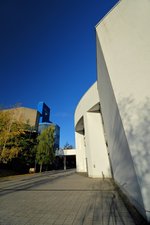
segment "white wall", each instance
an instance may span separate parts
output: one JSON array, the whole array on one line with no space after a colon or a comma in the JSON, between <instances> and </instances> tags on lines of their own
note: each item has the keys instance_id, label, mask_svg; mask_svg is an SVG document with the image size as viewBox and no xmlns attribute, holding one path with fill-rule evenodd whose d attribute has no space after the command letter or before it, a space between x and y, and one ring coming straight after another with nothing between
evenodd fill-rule
<instances>
[{"instance_id":1,"label":"white wall","mask_svg":"<svg viewBox=\"0 0 150 225\"><path fill-rule=\"evenodd\" d=\"M76 148L76 168L77 172L87 172L86 163L85 147L84 142L84 135L82 133L76 132L75 132Z\"/></svg>"},{"instance_id":2,"label":"white wall","mask_svg":"<svg viewBox=\"0 0 150 225\"><path fill-rule=\"evenodd\" d=\"M86 149L87 155L88 173L89 177L102 177L100 178L107 177L111 177L109 161L108 160L108 155L105 142L102 124L101 116L99 112L87 112L84 117L85 125L85 133Z\"/></svg>"},{"instance_id":3,"label":"white wall","mask_svg":"<svg viewBox=\"0 0 150 225\"><path fill-rule=\"evenodd\" d=\"M80 101L76 109L75 114L75 125L76 133L75 131L76 149L77 149L76 154L76 161L77 171L80 172L88 172L89 177L111 177L110 168L107 150L104 135L102 121L100 111L100 106L98 92L97 87L97 83L95 83L85 94Z\"/></svg>"},{"instance_id":4,"label":"white wall","mask_svg":"<svg viewBox=\"0 0 150 225\"><path fill-rule=\"evenodd\" d=\"M150 17L150 0L134 0L130 1L126 0L122 0L96 27L97 39L97 57L98 79L98 87L102 106L102 110L111 158L114 173L114 177L128 195L132 201L145 217L144 211L146 211L148 221L150 221L150 152L150 140L149 136L150 132L150 118L149 114L150 110L150 90L149 86L150 82L150 31L149 27Z\"/></svg>"},{"instance_id":5,"label":"white wall","mask_svg":"<svg viewBox=\"0 0 150 225\"><path fill-rule=\"evenodd\" d=\"M76 155L76 149L64 149L63 152L63 154L67 156Z\"/></svg>"},{"instance_id":6,"label":"white wall","mask_svg":"<svg viewBox=\"0 0 150 225\"><path fill-rule=\"evenodd\" d=\"M95 82L82 97L79 102L76 108L75 113L75 118L74 116L75 122L75 127L79 121L82 117L85 112L86 112L95 105L99 103L99 97L97 89L97 82Z\"/></svg>"},{"instance_id":7,"label":"white wall","mask_svg":"<svg viewBox=\"0 0 150 225\"><path fill-rule=\"evenodd\" d=\"M83 115L88 111L91 107L99 102L99 98L97 90L97 82L95 82L85 94L81 99L78 104L76 108L74 117L75 123L75 130L76 130L75 134L76 152L76 164L77 172L88 172L87 169L88 169L87 166L86 158L87 158L85 150L85 134L84 136L85 131Z\"/></svg>"}]
</instances>

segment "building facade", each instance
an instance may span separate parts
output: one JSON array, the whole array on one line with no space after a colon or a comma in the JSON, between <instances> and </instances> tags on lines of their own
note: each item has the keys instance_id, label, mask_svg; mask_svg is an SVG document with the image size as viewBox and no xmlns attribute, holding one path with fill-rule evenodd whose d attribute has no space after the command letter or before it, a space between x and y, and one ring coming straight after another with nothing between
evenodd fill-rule
<instances>
[{"instance_id":1,"label":"building facade","mask_svg":"<svg viewBox=\"0 0 150 225\"><path fill-rule=\"evenodd\" d=\"M2 111L9 111L13 120L15 121L16 120L26 124L29 124L32 128L32 129L36 131L38 130L39 118L40 114L37 110L25 107L16 107L12 108L4 110Z\"/></svg>"},{"instance_id":2,"label":"building facade","mask_svg":"<svg viewBox=\"0 0 150 225\"><path fill-rule=\"evenodd\" d=\"M122 0L97 24L96 29L97 68L97 82L88 90L79 103L75 112L75 121L77 157L77 171L82 172L87 172L90 177L110 177L110 174L130 201L147 220L150 221L150 151L150 119L149 115L150 105L150 91L149 87L150 79L150 30L148 29L150 18L150 2L147 0L134 0L130 1L126 0Z\"/></svg>"},{"instance_id":3,"label":"building facade","mask_svg":"<svg viewBox=\"0 0 150 225\"><path fill-rule=\"evenodd\" d=\"M37 108L37 109L38 110L25 107L16 107L4 110L5 111L9 111L13 120L15 121L16 120L26 124L29 124L31 127L31 131L40 133L45 129L50 126L53 126L54 128L54 150L59 149L60 137L60 127L56 124L50 121L50 108L43 102L39 102Z\"/></svg>"},{"instance_id":4,"label":"building facade","mask_svg":"<svg viewBox=\"0 0 150 225\"><path fill-rule=\"evenodd\" d=\"M50 121L50 108L43 102L39 102L38 104L37 111L38 111L40 115L39 114L39 119L38 132L40 133L45 129L52 126L53 128L54 126L54 150L59 149L60 135L60 127L56 124Z\"/></svg>"},{"instance_id":5,"label":"building facade","mask_svg":"<svg viewBox=\"0 0 150 225\"><path fill-rule=\"evenodd\" d=\"M77 171L80 172L88 172L89 177L111 177L111 174L109 162L105 140L103 129L103 125L100 108L100 102L97 87L97 81L85 94L80 101L76 109L75 114L75 125L76 133L75 131L76 141L76 146L77 152L76 157Z\"/></svg>"}]
</instances>

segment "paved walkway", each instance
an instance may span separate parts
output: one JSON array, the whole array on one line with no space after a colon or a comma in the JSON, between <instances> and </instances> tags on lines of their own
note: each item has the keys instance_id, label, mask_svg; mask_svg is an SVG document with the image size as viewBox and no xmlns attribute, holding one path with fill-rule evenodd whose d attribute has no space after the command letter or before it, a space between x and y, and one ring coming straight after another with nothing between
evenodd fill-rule
<instances>
[{"instance_id":1,"label":"paved walkway","mask_svg":"<svg viewBox=\"0 0 150 225\"><path fill-rule=\"evenodd\" d=\"M113 185L110 180L93 179L77 174L73 171L68 172L55 173L49 172L44 173L41 175L37 174L33 175L13 177L5 179L0 179L0 225L81 225L135 225L123 203L115 191Z\"/></svg>"}]
</instances>

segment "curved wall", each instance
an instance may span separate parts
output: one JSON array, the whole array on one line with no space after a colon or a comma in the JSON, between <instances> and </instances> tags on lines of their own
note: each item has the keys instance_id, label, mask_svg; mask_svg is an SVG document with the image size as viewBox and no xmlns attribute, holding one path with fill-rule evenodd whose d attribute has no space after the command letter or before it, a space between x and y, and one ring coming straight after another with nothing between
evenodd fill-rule
<instances>
[{"instance_id":1,"label":"curved wall","mask_svg":"<svg viewBox=\"0 0 150 225\"><path fill-rule=\"evenodd\" d=\"M76 157L77 171L80 172L87 172L89 177L111 177L109 162L107 150L104 135L102 120L100 110L100 105L98 93L97 88L97 81L85 94L80 101L76 109L75 114L75 125L76 133L75 131L76 141Z\"/></svg>"},{"instance_id":2,"label":"curved wall","mask_svg":"<svg viewBox=\"0 0 150 225\"><path fill-rule=\"evenodd\" d=\"M82 118L83 114L84 114L95 105L97 105L100 101L99 102L99 97L97 89L97 82L95 82L88 90L83 96L79 102L76 108L75 113L75 126L77 125L78 121Z\"/></svg>"},{"instance_id":3,"label":"curved wall","mask_svg":"<svg viewBox=\"0 0 150 225\"><path fill-rule=\"evenodd\" d=\"M104 124L108 142L108 146L110 153L114 176L115 179L119 184L123 191L127 194L130 199L143 215L145 217L150 221L150 174L149 170L150 154L150 141L149 137L150 127L150 119L149 115L150 107L150 91L149 87L150 79L150 68L149 64L150 60L150 31L149 27L150 15L150 1L146 0L134 0L130 1L126 0L122 0L96 27L97 41L97 60L98 82L98 89L101 100L102 113L104 120Z\"/></svg>"}]
</instances>

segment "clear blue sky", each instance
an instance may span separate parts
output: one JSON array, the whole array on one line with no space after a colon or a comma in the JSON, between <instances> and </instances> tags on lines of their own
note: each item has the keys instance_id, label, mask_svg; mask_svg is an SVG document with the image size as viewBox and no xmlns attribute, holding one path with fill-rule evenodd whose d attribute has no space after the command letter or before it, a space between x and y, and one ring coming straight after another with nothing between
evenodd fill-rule
<instances>
[{"instance_id":1,"label":"clear blue sky","mask_svg":"<svg viewBox=\"0 0 150 225\"><path fill-rule=\"evenodd\" d=\"M96 80L96 55L95 32L95 26L99 21L118 1L116 0L1 0L0 3L0 105L4 107L9 107L18 103L25 107L36 108L39 101L44 101L51 109L51 120L59 125L61 129L60 144L62 148L67 141L70 144L74 145L74 111L80 99L85 92Z\"/></svg>"}]
</instances>

